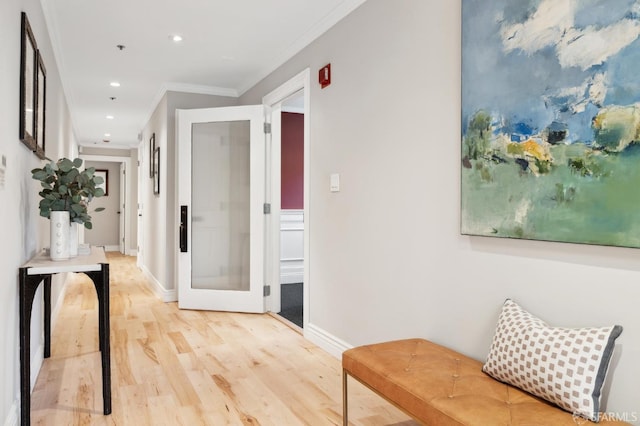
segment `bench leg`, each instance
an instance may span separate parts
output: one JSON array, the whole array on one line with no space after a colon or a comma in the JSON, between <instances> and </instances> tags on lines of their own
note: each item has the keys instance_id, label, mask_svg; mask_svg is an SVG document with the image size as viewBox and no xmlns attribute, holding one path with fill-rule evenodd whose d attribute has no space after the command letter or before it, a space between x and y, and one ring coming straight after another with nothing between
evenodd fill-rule
<instances>
[{"instance_id":1,"label":"bench leg","mask_svg":"<svg viewBox=\"0 0 640 426\"><path fill-rule=\"evenodd\" d=\"M348 426L348 403L347 386L347 382L348 376L346 370L343 369L343 392L342 390L343 398L343 426Z\"/></svg>"}]
</instances>

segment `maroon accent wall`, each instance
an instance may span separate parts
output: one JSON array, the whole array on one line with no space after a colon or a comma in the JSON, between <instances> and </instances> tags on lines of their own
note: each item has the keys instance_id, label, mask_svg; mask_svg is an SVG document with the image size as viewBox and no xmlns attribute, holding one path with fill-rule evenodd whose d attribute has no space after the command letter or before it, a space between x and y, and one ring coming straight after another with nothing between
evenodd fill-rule
<instances>
[{"instance_id":1,"label":"maroon accent wall","mask_svg":"<svg viewBox=\"0 0 640 426\"><path fill-rule=\"evenodd\" d=\"M303 179L304 165L303 161L304 155L304 114L282 112L281 125L281 209L303 209Z\"/></svg>"}]
</instances>

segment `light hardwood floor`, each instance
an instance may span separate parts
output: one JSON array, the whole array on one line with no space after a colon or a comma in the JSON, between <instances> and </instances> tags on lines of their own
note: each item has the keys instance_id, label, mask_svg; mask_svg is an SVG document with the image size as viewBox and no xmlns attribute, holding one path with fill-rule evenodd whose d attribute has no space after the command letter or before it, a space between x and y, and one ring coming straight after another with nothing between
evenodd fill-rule
<instances>
[{"instance_id":1,"label":"light hardwood floor","mask_svg":"<svg viewBox=\"0 0 640 426\"><path fill-rule=\"evenodd\" d=\"M144 278L135 265L135 258L110 254L111 292L112 415L102 416L101 370L97 328L97 301L93 286L85 275L78 274L67 284L65 299L52 334L52 355L44 363L32 394L32 424L53 425L336 425L342 424L341 368L340 361L320 349L283 323L268 315L179 310L176 303L162 303L149 291ZM350 419L353 425L416 425L408 417L350 378Z\"/></svg>"}]
</instances>

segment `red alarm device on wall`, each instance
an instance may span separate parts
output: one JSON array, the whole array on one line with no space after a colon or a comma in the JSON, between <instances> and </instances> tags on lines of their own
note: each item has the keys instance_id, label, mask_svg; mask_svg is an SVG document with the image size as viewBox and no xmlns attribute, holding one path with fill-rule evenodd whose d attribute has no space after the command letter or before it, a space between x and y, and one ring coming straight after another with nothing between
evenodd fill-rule
<instances>
[{"instance_id":1,"label":"red alarm device on wall","mask_svg":"<svg viewBox=\"0 0 640 426\"><path fill-rule=\"evenodd\" d=\"M323 89L331 84L331 64L328 64L319 70L319 84L320 84L322 89Z\"/></svg>"}]
</instances>

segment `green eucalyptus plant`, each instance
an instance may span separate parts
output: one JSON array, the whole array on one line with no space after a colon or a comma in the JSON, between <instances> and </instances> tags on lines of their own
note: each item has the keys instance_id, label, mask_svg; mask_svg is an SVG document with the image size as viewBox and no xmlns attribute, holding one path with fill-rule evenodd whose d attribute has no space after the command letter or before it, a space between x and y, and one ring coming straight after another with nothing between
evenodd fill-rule
<instances>
[{"instance_id":1,"label":"green eucalyptus plant","mask_svg":"<svg viewBox=\"0 0 640 426\"><path fill-rule=\"evenodd\" d=\"M42 168L36 168L31 171L33 179L40 181L43 189L39 194L42 198L39 204L40 216L50 218L51 211L68 211L70 215L70 221L82 224L88 229L92 229L91 217L88 211L88 203L95 197L100 197L104 195L104 189L97 187L104 182L103 178L95 175L95 168L91 167L84 169L80 169L84 160L77 158L73 160L62 158L55 162L51 161ZM105 209L101 207L94 210L96 213Z\"/></svg>"}]
</instances>

